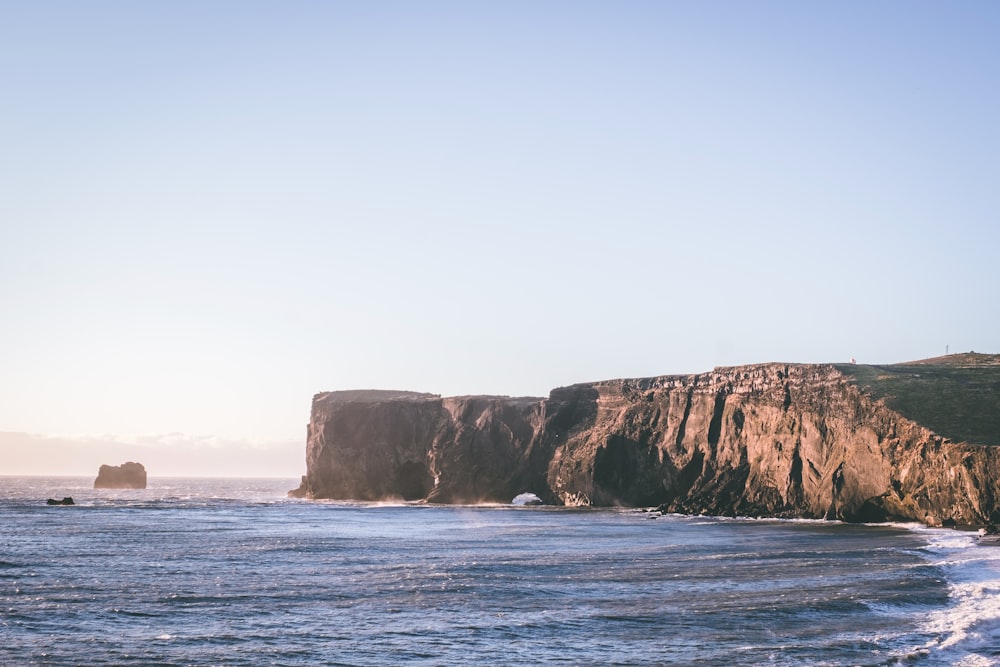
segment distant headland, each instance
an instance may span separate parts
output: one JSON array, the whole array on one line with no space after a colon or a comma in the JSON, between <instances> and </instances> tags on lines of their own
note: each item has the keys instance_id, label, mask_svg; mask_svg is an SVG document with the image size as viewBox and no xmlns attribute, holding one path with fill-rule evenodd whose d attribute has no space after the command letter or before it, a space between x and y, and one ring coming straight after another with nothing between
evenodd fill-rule
<instances>
[{"instance_id":1,"label":"distant headland","mask_svg":"<svg viewBox=\"0 0 1000 667\"><path fill-rule=\"evenodd\" d=\"M442 397L434 394L393 391L326 392L314 396L307 440L307 471L295 497L376 500L392 498L443 503L508 502L520 493L532 493L549 504L657 507L664 511L697 514L840 519L853 522L916 521L932 525L1000 523L1000 355L968 353L892 365L770 363L718 368L708 373L600 381L554 389L546 399L487 396Z\"/></svg>"}]
</instances>

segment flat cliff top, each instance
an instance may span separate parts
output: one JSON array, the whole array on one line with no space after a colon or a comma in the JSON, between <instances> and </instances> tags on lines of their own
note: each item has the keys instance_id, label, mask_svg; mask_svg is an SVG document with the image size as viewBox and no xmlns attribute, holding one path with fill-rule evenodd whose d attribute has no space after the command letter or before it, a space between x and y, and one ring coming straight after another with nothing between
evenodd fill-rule
<instances>
[{"instance_id":1,"label":"flat cliff top","mask_svg":"<svg viewBox=\"0 0 1000 667\"><path fill-rule=\"evenodd\" d=\"M392 401L412 401L440 399L441 395L429 393L407 391L385 390L343 390L345 391L322 392L314 395L314 402L320 401L329 402L341 402L348 403L352 402L373 403Z\"/></svg>"},{"instance_id":2,"label":"flat cliff top","mask_svg":"<svg viewBox=\"0 0 1000 667\"><path fill-rule=\"evenodd\" d=\"M970 352L916 361L886 365L839 364L835 367L850 378L862 390L878 400L883 400L888 407L953 441L987 445L1000 445L1000 355L974 353Z\"/></svg>"},{"instance_id":3,"label":"flat cliff top","mask_svg":"<svg viewBox=\"0 0 1000 667\"><path fill-rule=\"evenodd\" d=\"M514 405L523 405L536 404L545 399L538 397L514 397L498 395L472 395L443 397L439 394L421 392L388 390L344 390L342 391L322 392L314 395L314 402L333 403L369 403L425 401L432 400L467 401L479 400L498 401Z\"/></svg>"}]
</instances>

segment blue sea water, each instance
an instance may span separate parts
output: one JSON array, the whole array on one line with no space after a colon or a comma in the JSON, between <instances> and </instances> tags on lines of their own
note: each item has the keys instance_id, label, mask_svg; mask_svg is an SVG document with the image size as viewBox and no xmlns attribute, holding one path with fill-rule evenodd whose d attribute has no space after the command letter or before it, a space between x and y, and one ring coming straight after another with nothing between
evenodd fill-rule
<instances>
[{"instance_id":1,"label":"blue sea water","mask_svg":"<svg viewBox=\"0 0 1000 667\"><path fill-rule=\"evenodd\" d=\"M0 664L5 665L588 665L1000 665L1000 548L978 547L974 534L909 526L855 526L841 523L661 516L653 512L505 506L438 506L312 502L284 497L298 480L152 479L147 490L93 490L91 478L0 477ZM46 497L74 496L76 506L45 506Z\"/></svg>"}]
</instances>

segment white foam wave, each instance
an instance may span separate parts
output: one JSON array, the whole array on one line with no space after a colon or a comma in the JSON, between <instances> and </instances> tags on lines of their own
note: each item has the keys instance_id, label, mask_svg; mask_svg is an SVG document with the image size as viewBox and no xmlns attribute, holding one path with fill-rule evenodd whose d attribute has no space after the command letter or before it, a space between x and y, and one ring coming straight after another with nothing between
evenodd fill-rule
<instances>
[{"instance_id":1,"label":"white foam wave","mask_svg":"<svg viewBox=\"0 0 1000 667\"><path fill-rule=\"evenodd\" d=\"M978 538L977 533L945 529L915 528L915 532L921 532L927 540L927 550L932 552L939 551L956 551L960 553L972 547L978 547ZM985 553L990 554L988 549Z\"/></svg>"},{"instance_id":2,"label":"white foam wave","mask_svg":"<svg viewBox=\"0 0 1000 667\"><path fill-rule=\"evenodd\" d=\"M543 503L540 497L533 493L525 492L526 493L521 493L515 496L510 504L523 506L528 505L538 505Z\"/></svg>"},{"instance_id":3,"label":"white foam wave","mask_svg":"<svg viewBox=\"0 0 1000 667\"><path fill-rule=\"evenodd\" d=\"M936 638L921 648L948 658L950 664L971 667L1000 664L996 657L1000 642L1000 548L979 545L976 533L941 529L913 528L927 539L926 554L931 563L940 568L949 584L950 602L947 607L929 613L920 630Z\"/></svg>"},{"instance_id":4,"label":"white foam wave","mask_svg":"<svg viewBox=\"0 0 1000 667\"><path fill-rule=\"evenodd\" d=\"M988 621L1000 621L1000 580L984 583L972 583L952 584L950 592L955 604L947 609L930 614L924 629L942 636L938 644L942 647L952 646L969 637L973 627Z\"/></svg>"}]
</instances>

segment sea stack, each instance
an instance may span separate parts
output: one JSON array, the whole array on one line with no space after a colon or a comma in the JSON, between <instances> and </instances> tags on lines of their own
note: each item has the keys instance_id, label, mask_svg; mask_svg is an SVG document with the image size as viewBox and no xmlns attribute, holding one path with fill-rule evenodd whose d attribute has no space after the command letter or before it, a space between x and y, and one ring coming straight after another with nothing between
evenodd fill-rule
<instances>
[{"instance_id":1,"label":"sea stack","mask_svg":"<svg viewBox=\"0 0 1000 667\"><path fill-rule=\"evenodd\" d=\"M145 489L147 485L147 474L143 464L134 462L127 462L119 466L101 465L98 475L94 483L94 488L121 489Z\"/></svg>"},{"instance_id":2,"label":"sea stack","mask_svg":"<svg viewBox=\"0 0 1000 667\"><path fill-rule=\"evenodd\" d=\"M443 397L431 394L379 391L326 392L314 396L306 450L307 472L294 495L310 498L377 500L390 498L441 503L504 502L529 489L545 504L658 507L665 512L738 516L824 518L855 522L916 521L932 525L1000 523L1000 356L969 353L894 365L768 363L720 368L707 373L592 382L552 390L548 399L489 396Z\"/></svg>"}]
</instances>

